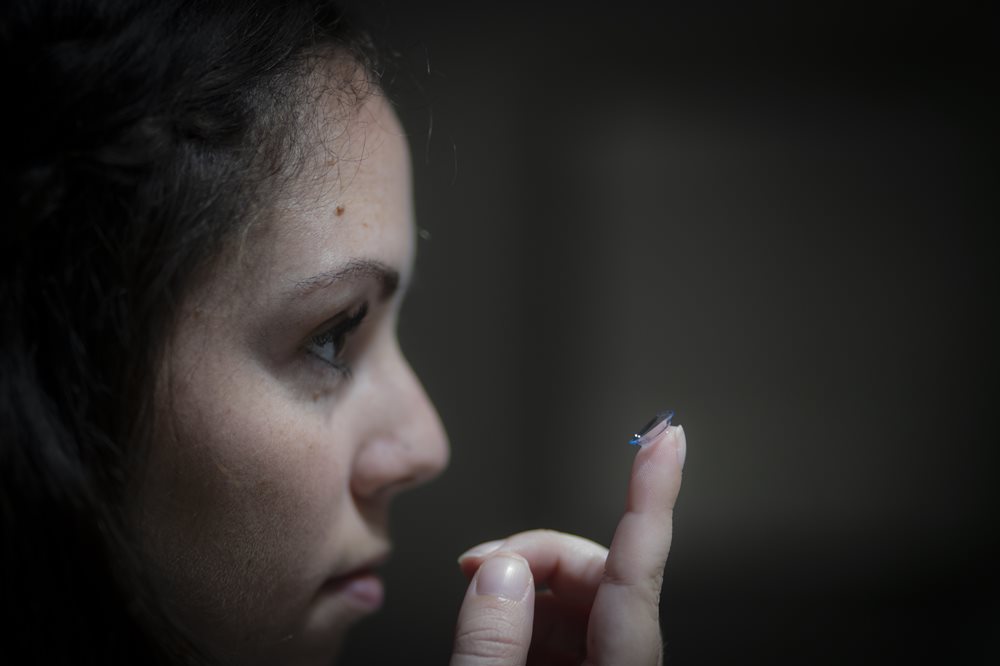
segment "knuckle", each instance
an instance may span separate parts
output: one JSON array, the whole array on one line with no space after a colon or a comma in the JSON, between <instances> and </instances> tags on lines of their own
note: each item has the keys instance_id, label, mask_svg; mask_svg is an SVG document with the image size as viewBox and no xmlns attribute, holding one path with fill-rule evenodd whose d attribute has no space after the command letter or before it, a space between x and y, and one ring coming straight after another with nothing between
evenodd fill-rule
<instances>
[{"instance_id":1,"label":"knuckle","mask_svg":"<svg viewBox=\"0 0 1000 666\"><path fill-rule=\"evenodd\" d=\"M460 626L456 634L454 646L454 654L476 660L476 664L506 666L515 657L525 650L521 637L522 629L519 623L496 609L490 609L467 622L464 626Z\"/></svg>"},{"instance_id":2,"label":"knuckle","mask_svg":"<svg viewBox=\"0 0 1000 666\"><path fill-rule=\"evenodd\" d=\"M637 580L630 580L614 574L606 570L603 579L602 584L620 588L628 594L636 596L653 607L659 607L662 585L664 576L662 570L658 571L655 575Z\"/></svg>"}]
</instances>

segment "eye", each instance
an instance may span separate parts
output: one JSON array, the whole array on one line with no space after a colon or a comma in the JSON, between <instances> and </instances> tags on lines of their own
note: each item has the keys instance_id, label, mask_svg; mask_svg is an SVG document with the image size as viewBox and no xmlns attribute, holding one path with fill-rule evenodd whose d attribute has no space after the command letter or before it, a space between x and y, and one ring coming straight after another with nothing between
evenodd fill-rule
<instances>
[{"instance_id":1,"label":"eye","mask_svg":"<svg viewBox=\"0 0 1000 666\"><path fill-rule=\"evenodd\" d=\"M365 318L368 312L368 303L366 302L352 312L345 312L337 316L326 330L312 337L306 347L306 352L324 362L339 372L349 375L351 370L346 364L342 357L347 340L352 333L358 328Z\"/></svg>"}]
</instances>

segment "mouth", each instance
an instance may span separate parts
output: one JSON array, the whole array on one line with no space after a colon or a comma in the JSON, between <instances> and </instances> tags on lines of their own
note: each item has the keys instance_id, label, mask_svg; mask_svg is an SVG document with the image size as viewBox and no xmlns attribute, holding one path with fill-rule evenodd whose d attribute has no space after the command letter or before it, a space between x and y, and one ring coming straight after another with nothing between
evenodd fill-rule
<instances>
[{"instance_id":1,"label":"mouth","mask_svg":"<svg viewBox=\"0 0 1000 666\"><path fill-rule=\"evenodd\" d=\"M360 610L372 612L378 609L382 606L385 594L383 581L378 574L377 569L385 564L388 559L387 553L363 561L356 566L344 573L332 577L326 580L321 589L321 594L336 596Z\"/></svg>"}]
</instances>

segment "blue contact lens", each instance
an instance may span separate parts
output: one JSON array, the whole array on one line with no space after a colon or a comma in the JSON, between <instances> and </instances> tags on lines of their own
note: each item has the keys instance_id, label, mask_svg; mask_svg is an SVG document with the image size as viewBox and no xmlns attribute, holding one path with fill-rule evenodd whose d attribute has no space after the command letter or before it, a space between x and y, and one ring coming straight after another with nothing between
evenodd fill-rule
<instances>
[{"instance_id":1,"label":"blue contact lens","mask_svg":"<svg viewBox=\"0 0 1000 666\"><path fill-rule=\"evenodd\" d=\"M640 447L653 441L663 433L671 423L674 414L674 410L667 410L658 413L638 432L633 435L628 444Z\"/></svg>"}]
</instances>

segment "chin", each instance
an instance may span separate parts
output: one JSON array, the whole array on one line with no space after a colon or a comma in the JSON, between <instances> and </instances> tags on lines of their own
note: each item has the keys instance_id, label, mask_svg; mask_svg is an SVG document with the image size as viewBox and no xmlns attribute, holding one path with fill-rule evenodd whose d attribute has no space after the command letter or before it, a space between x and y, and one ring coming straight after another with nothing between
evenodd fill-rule
<instances>
[{"instance_id":1,"label":"chin","mask_svg":"<svg viewBox=\"0 0 1000 666\"><path fill-rule=\"evenodd\" d=\"M363 570L332 579L323 585L313 600L297 630L289 631L286 635L277 637L270 645L257 645L257 649L247 653L233 663L246 664L250 663L262 666L331 666L339 654L349 629L358 622L374 613L382 607L384 594L382 582L375 573L369 570ZM255 643L260 640L260 636L248 635L247 640Z\"/></svg>"}]
</instances>

